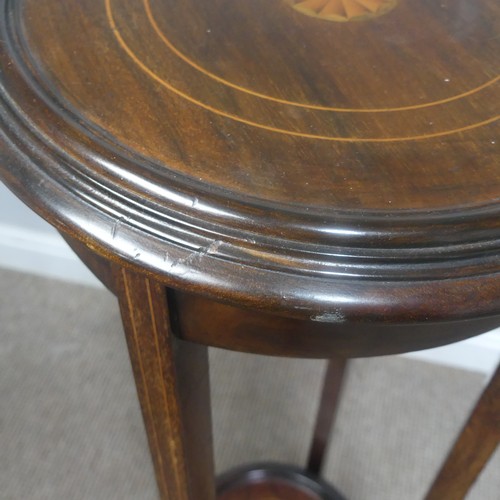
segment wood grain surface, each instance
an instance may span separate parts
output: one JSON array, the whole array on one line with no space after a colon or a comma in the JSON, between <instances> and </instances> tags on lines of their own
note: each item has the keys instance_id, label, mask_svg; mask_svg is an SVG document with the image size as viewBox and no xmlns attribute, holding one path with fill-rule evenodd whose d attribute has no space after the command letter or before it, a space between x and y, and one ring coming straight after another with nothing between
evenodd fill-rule
<instances>
[{"instance_id":1,"label":"wood grain surface","mask_svg":"<svg viewBox=\"0 0 500 500\"><path fill-rule=\"evenodd\" d=\"M465 498L469 490L479 476L500 443L500 364L485 389L481 395L462 430L424 500L439 500L445 498Z\"/></svg>"},{"instance_id":2,"label":"wood grain surface","mask_svg":"<svg viewBox=\"0 0 500 500\"><path fill-rule=\"evenodd\" d=\"M206 345L274 355L312 357L381 355L440 345L481 333L500 324L499 38L500 4L495 0L392 0L382 5L369 0L323 1L251 0L0 0L0 177L23 200L62 232L91 267L118 296L162 499L214 499ZM255 495L291 494L282 483L256 489ZM478 413L489 412L488 391Z\"/></svg>"},{"instance_id":3,"label":"wood grain surface","mask_svg":"<svg viewBox=\"0 0 500 500\"><path fill-rule=\"evenodd\" d=\"M165 500L215 500L215 495L208 357L206 347L180 341L172 335L165 288L140 275L116 268L115 282L130 356L161 498Z\"/></svg>"},{"instance_id":4,"label":"wood grain surface","mask_svg":"<svg viewBox=\"0 0 500 500\"><path fill-rule=\"evenodd\" d=\"M346 209L415 209L452 208L487 203L498 197L499 181L497 169L491 169L498 151L494 124L499 114L498 40L496 36L498 5L493 0L455 1L403 1L390 14L367 22L334 25L296 14L281 0L264 0L223 2L147 0L56 1L22 1L22 26L33 62L55 92L88 121L111 134L120 144L171 170L242 195L250 194L262 200L298 203L307 206Z\"/></svg>"},{"instance_id":5,"label":"wood grain surface","mask_svg":"<svg viewBox=\"0 0 500 500\"><path fill-rule=\"evenodd\" d=\"M108 259L152 274L167 286L308 321L338 322L426 323L494 316L500 313L500 175L498 148L499 85L499 5L495 0L399 1L384 13L359 19L353 6L344 23L305 14L285 0L182 1L168 0L1 0L0 39L0 176L13 191L58 228ZM373 1L364 0L365 8L375 9Z\"/></svg>"}]
</instances>

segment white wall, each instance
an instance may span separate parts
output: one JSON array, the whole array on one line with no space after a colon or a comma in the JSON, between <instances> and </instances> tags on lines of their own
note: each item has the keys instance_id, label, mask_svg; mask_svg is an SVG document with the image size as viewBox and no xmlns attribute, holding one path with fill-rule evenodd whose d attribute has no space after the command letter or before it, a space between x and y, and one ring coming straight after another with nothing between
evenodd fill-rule
<instances>
[{"instance_id":1,"label":"white wall","mask_svg":"<svg viewBox=\"0 0 500 500\"><path fill-rule=\"evenodd\" d=\"M102 285L78 259L56 230L21 202L0 182L0 267L27 272L49 277L98 287Z\"/></svg>"},{"instance_id":2,"label":"white wall","mask_svg":"<svg viewBox=\"0 0 500 500\"><path fill-rule=\"evenodd\" d=\"M98 281L77 258L57 232L18 200L0 182L0 267L3 267L97 287L102 286ZM426 361L490 374L500 359L500 328L492 332L450 346L404 355Z\"/></svg>"}]
</instances>

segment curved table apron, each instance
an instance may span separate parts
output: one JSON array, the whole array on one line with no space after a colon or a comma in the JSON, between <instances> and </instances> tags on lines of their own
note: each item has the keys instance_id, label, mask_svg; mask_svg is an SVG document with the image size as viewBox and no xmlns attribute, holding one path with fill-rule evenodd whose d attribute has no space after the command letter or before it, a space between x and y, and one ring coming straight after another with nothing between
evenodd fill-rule
<instances>
[{"instance_id":1,"label":"curved table apron","mask_svg":"<svg viewBox=\"0 0 500 500\"><path fill-rule=\"evenodd\" d=\"M194 0L0 0L0 176L9 188L60 231L79 256L118 297L162 499L208 500L214 498L207 346L271 355L331 359L307 472L265 464L227 474L220 480L219 499L259 498L273 490L281 498L341 498L337 492L317 478L333 418L346 358L393 354L449 344L490 330L500 325L500 182L498 122L500 101L498 7L494 0L421 0L236 0L229 2ZM498 389L493 381L471 419L473 427L493 429L489 449L498 441L498 409L492 402ZM433 493L451 485L437 482ZM485 464L491 449L477 463Z\"/></svg>"}]
</instances>

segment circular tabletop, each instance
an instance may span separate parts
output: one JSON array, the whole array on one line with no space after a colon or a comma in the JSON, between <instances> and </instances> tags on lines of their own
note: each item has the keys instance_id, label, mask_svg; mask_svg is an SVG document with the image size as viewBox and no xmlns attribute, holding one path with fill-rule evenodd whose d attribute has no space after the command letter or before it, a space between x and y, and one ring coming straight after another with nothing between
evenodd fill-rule
<instances>
[{"instance_id":1,"label":"circular tabletop","mask_svg":"<svg viewBox=\"0 0 500 500\"><path fill-rule=\"evenodd\" d=\"M60 229L81 240L102 255L144 269L171 285L233 302L320 322L373 321L399 323L465 319L500 314L500 232L499 97L500 9L497 0L64 0L0 0L0 142L2 178L19 196Z\"/></svg>"}]
</instances>

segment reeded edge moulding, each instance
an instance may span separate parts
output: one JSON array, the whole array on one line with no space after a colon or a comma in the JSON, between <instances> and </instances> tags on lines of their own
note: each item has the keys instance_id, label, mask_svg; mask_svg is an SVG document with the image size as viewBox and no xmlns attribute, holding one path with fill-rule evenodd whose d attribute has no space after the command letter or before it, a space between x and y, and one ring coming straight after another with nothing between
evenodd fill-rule
<instances>
[{"instance_id":1,"label":"reeded edge moulding","mask_svg":"<svg viewBox=\"0 0 500 500\"><path fill-rule=\"evenodd\" d=\"M154 274L166 284L227 301L282 313L302 319L320 318L391 323L408 320L408 310L414 322L444 321L496 315L500 310L500 208L497 199L489 205L450 211L420 212L392 212L320 211L311 214L296 207L265 202L249 197L237 196L162 168L161 176L142 156L120 146L55 94L30 60L17 22L21 2L0 0L0 175L10 189L56 227L107 258ZM450 307L444 312L436 297L445 297Z\"/></svg>"}]
</instances>

